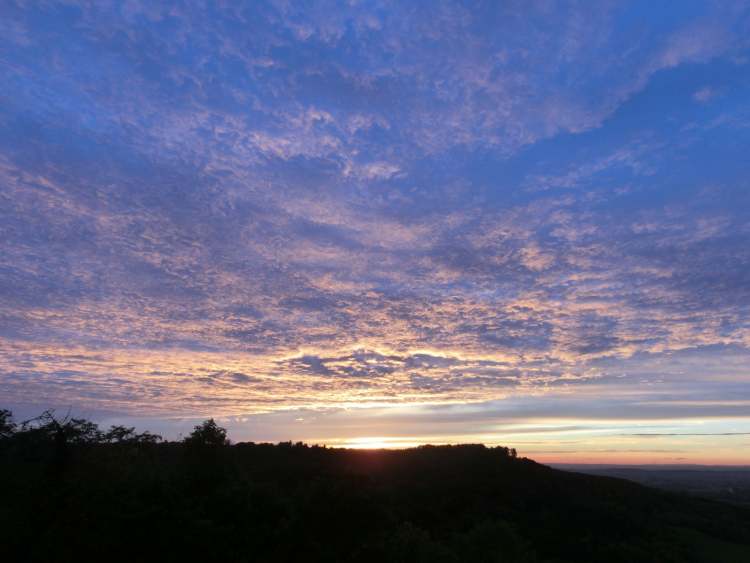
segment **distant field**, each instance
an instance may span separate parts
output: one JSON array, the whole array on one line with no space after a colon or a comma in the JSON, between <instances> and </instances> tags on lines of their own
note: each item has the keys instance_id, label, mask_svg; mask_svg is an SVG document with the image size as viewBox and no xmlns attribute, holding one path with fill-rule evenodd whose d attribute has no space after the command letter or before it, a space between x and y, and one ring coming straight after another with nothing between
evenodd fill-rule
<instances>
[{"instance_id":1,"label":"distant field","mask_svg":"<svg viewBox=\"0 0 750 563\"><path fill-rule=\"evenodd\" d=\"M681 492L731 503L750 506L750 466L712 466L690 465L685 466L673 465L638 466L555 464L556 468L594 475L615 477L625 479L649 486L666 490Z\"/></svg>"}]
</instances>

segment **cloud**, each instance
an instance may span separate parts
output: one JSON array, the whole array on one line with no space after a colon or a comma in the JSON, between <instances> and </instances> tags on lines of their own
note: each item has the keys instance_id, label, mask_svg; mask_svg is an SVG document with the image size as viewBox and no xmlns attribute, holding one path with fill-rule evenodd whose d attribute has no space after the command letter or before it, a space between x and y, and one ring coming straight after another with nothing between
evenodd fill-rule
<instances>
[{"instance_id":1,"label":"cloud","mask_svg":"<svg viewBox=\"0 0 750 563\"><path fill-rule=\"evenodd\" d=\"M691 403L710 391L714 402L725 400L747 376L750 268L746 155L747 77L739 72L725 85L721 73L706 86L706 72L736 63L748 14L709 9L706 14L669 13L657 27L629 28L629 8L496 5L469 10L452 2L423 8L266 4L206 7L135 3L66 9L50 6L10 6L3 28L5 102L0 110L0 389L10 402L82 404L108 412L167 417L273 415L295 409L405 408L492 404L500 411L519 397L531 397L525 415L572 417L576 409L595 418L641 416L738 415L739 405ZM581 397L562 406L550 397ZM645 405L631 400L646 386Z\"/></svg>"},{"instance_id":2,"label":"cloud","mask_svg":"<svg viewBox=\"0 0 750 563\"><path fill-rule=\"evenodd\" d=\"M694 92L693 99L700 103L706 103L708 102L717 95L717 92L713 89L709 87L704 87Z\"/></svg>"}]
</instances>

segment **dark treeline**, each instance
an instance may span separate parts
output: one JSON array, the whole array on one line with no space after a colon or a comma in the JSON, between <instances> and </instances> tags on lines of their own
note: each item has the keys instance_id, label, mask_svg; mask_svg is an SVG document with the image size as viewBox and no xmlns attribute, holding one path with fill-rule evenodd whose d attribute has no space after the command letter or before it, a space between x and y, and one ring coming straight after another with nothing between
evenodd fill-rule
<instances>
[{"instance_id":1,"label":"dark treeline","mask_svg":"<svg viewBox=\"0 0 750 563\"><path fill-rule=\"evenodd\" d=\"M209 419L180 442L163 441L159 436L116 425L105 431L90 421L47 413L16 425L9 411L0 411L0 545L6 561L166 561L278 562L285 561L420 562L615 562L750 561L750 512L739 507L652 490L627 481L558 471L515 455L515 450L477 445L429 446L397 451L357 451L296 444L229 443L225 430Z\"/></svg>"}]
</instances>

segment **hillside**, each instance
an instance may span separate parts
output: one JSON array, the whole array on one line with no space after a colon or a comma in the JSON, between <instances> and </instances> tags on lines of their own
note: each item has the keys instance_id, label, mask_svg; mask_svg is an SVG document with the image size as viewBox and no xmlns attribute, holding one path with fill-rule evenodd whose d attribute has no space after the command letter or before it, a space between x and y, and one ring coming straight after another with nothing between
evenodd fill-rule
<instances>
[{"instance_id":1,"label":"hillside","mask_svg":"<svg viewBox=\"0 0 750 563\"><path fill-rule=\"evenodd\" d=\"M161 443L142 435L120 440L55 439L54 435L28 431L0 439L0 544L19 561L157 560L162 561L445 561L631 562L636 561L750 561L750 510L655 490L628 481L557 470L514 455L512 450L474 445L424 447L398 451L356 451L291 444L214 443L204 437L181 443Z\"/></svg>"}]
</instances>

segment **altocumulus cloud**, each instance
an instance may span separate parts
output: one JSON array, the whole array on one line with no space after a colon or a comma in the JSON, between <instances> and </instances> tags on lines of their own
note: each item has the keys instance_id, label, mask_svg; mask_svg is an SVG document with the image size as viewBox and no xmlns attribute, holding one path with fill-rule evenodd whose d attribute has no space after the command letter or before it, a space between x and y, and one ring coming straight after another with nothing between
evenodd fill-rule
<instances>
[{"instance_id":1,"label":"altocumulus cloud","mask_svg":"<svg viewBox=\"0 0 750 563\"><path fill-rule=\"evenodd\" d=\"M446 1L427 7L319 2L305 9L271 1L200 6L153 2L9 3L3 8L0 64L0 393L11 403L71 404L134 415L239 414L363 405L478 403L564 392L603 399L648 385L651 400L678 401L669 410L683 417L707 412L689 402L710 397L718 414L736 415L736 407L721 404L750 376L741 366L750 358L750 199L746 150L750 136L749 15L744 7L710 3L655 19L635 17L651 6L489 4L478 8ZM603 410L583 398L574 408L602 417ZM655 415L649 406L631 401L626 403L646 418ZM554 416L554 403L542 402L538 416Z\"/></svg>"}]
</instances>

